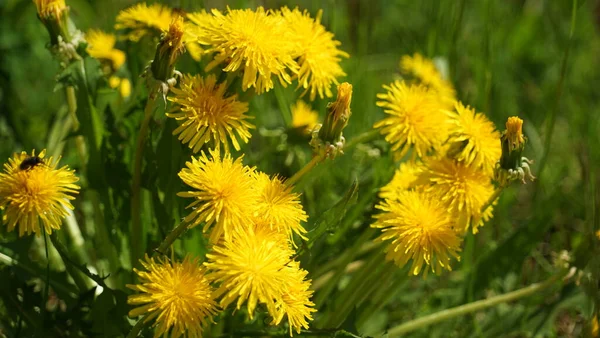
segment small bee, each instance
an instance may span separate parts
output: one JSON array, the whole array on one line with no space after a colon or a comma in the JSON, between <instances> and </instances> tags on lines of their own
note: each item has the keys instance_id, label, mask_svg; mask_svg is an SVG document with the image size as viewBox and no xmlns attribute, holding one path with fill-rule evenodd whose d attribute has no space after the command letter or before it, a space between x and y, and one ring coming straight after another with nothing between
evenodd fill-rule
<instances>
[{"instance_id":1,"label":"small bee","mask_svg":"<svg viewBox=\"0 0 600 338\"><path fill-rule=\"evenodd\" d=\"M38 165L44 163L42 158L38 156L29 156L23 160L20 164L19 166L20 170L29 170Z\"/></svg>"}]
</instances>

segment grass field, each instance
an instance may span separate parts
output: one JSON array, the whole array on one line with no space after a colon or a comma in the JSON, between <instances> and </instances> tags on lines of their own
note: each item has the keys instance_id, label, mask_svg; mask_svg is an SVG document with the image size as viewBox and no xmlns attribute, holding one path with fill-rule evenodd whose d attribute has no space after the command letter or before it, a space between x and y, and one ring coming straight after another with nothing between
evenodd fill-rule
<instances>
[{"instance_id":1,"label":"grass field","mask_svg":"<svg viewBox=\"0 0 600 338\"><path fill-rule=\"evenodd\" d=\"M322 25L342 43L337 47L350 55L339 62L346 75L337 79L352 84L351 117L343 132L347 148L344 154L318 164L294 185L309 220L303 222L309 241L295 240L294 258L312 281L313 318L299 336L379 336L383 334L423 337L598 337L598 311L600 304L600 170L600 13L599 0L421 1L398 0L300 1L163 1L159 3L189 13L205 9L278 9L284 6L307 9L313 18L322 10ZM126 99L110 86L97 61L88 56L65 67L51 55L49 34L37 16L35 2L22 0L0 1L0 162L5 163L16 152L46 149L75 171L81 189L72 202L74 211L50 237L43 234L23 236L0 225L0 336L115 337L129 335L138 318L127 316L134 307L126 299L135 292L124 285L140 283L132 268L142 269L136 258L154 251L189 212L190 199L176 196L188 188L177 175L194 153L171 134L178 126L159 96L151 116L143 112L151 100L142 73L155 54L159 36L148 34L137 42L118 39L116 47L125 52L126 62L111 74L131 81L132 93ZM526 184L516 182L502 190L492 217L476 234L467 231L461 245L460 260L451 260L452 271L411 276L408 265L401 268L386 260L382 246L372 241L380 232L372 227L380 200L379 189L391 180L399 163L413 155L396 162L391 147L372 126L387 115L376 103L383 86L400 78L400 57L417 53L431 59L456 91L456 98L485 114L501 133L509 116L520 116L527 141L524 156L534 161L531 167L535 180ZM248 102L252 138L231 155L267 174L290 178L312 160L309 137L292 128L291 108L302 92L295 82L283 88L277 80L273 89L261 94L236 88L240 99ZM244 306L236 311L235 302L219 312L204 329L203 336L288 336L287 319L272 328L269 306L260 300L253 319ZM135 3L131 1L66 0L71 21L82 33L97 28L114 34L117 13ZM178 237L165 259L180 262L187 253L204 262L212 247L199 225ZM204 55L199 62L186 52L178 58L175 68L182 73L203 74L212 57ZM452 311L447 320L415 323L415 319L467 304L481 307ZM332 98L305 99L324 121L328 102L335 101L335 84ZM148 118L148 138L136 146L145 114ZM136 154L140 153L139 194L136 198ZM137 325L143 336L151 336L156 327ZM77 114L82 129L74 130L71 113ZM5 196L0 183L0 207ZM89 78L80 81L81 68ZM230 78L219 70L218 79ZM139 197L139 206L130 206Z\"/></svg>"}]
</instances>

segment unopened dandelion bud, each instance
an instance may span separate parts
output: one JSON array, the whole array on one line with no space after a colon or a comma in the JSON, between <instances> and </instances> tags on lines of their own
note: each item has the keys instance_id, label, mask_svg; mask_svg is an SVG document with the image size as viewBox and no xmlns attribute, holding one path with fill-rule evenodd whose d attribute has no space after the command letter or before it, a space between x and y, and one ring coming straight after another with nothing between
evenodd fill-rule
<instances>
[{"instance_id":1,"label":"unopened dandelion bud","mask_svg":"<svg viewBox=\"0 0 600 338\"><path fill-rule=\"evenodd\" d=\"M154 59L150 66L150 70L154 79L172 86L176 81L174 79L174 75L176 75L175 66L178 57L183 53L185 49L183 41L184 29L183 17L177 16L171 23L168 30L162 37L157 47Z\"/></svg>"},{"instance_id":2,"label":"unopened dandelion bud","mask_svg":"<svg viewBox=\"0 0 600 338\"><path fill-rule=\"evenodd\" d=\"M319 133L320 138L324 141L332 143L338 142L342 135L342 131L346 126L351 115L350 105L352 96L352 85L346 82L338 86L338 92L336 101L327 105L327 114L322 128Z\"/></svg>"},{"instance_id":3,"label":"unopened dandelion bud","mask_svg":"<svg viewBox=\"0 0 600 338\"><path fill-rule=\"evenodd\" d=\"M345 142L342 132L348 123L351 113L350 107L352 95L352 85L348 83L342 83L338 88L338 93L336 101L328 104L327 108L327 112L324 123L315 127L310 144L317 153L324 152L327 156L332 158L343 153L343 146Z\"/></svg>"},{"instance_id":4,"label":"unopened dandelion bud","mask_svg":"<svg viewBox=\"0 0 600 338\"><path fill-rule=\"evenodd\" d=\"M502 134L500 139L502 152L501 158L496 167L495 174L496 180L503 185L518 179L525 183L525 179L533 180L536 178L531 174L530 165L534 162L522 156L526 142L526 138L522 132L523 120L517 117L509 117L506 124L506 129Z\"/></svg>"},{"instance_id":5,"label":"unopened dandelion bud","mask_svg":"<svg viewBox=\"0 0 600 338\"><path fill-rule=\"evenodd\" d=\"M37 10L38 16L40 20L48 30L50 37L52 47L59 43L59 36L63 41L70 42L71 40L71 35L68 28L68 8L66 5L64 0L34 0Z\"/></svg>"}]
</instances>

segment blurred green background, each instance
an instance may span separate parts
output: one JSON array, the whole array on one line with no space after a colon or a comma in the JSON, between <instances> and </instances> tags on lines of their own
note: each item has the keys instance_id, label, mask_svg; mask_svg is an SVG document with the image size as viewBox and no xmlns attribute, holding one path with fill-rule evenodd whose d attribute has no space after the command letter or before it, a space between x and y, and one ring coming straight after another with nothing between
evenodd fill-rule
<instances>
[{"instance_id":1,"label":"blurred green background","mask_svg":"<svg viewBox=\"0 0 600 338\"><path fill-rule=\"evenodd\" d=\"M344 328L370 336L409 319L496 294L504 293L547 278L554 256L564 249L569 252L576 267L598 285L598 241L593 234L599 229L600 181L600 1L533 0L381 1L356 0L340 1L160 1L189 12L203 8L277 8L283 5L308 9L314 15L322 8L324 25L342 42L341 49L351 54L342 64L347 76L343 80L353 84L352 118L344 134L347 140L366 131L384 114L375 104L377 92L397 77L400 57L418 52L443 64L460 100L487 114L501 131L508 116L516 115L524 119L524 131L529 140L526 156L534 161L535 182L508 188L496 208L494 219L483 227L479 234L467 236L461 262L455 262L454 271L438 276L408 278L405 269L389 268L375 276L384 286L356 300L356 307L342 317ZM59 66L47 50L48 36L31 1L3 0L0 4L0 153L2 163L15 151L45 148L58 116L66 112L63 90L53 91ZM355 179L358 184L358 196L353 196L334 232L313 247L310 255L303 255L303 265L314 279L326 272L327 264L346 251L370 224L378 188L388 182L396 168L382 138L355 148L333 162L320 165L302 186L303 202L310 216L308 228L331 216L326 211L343 198ZM445 322L414 332L415 336L431 337L558 336L573 337L583 335L597 299L583 284L570 283L562 289ZM249 110L259 128L244 151L247 162L270 174L291 175L309 156L307 146L290 142L282 147L280 139L271 137L268 131L284 127L289 107L299 94L293 85L253 99ZM136 2L67 0L73 21L83 32L95 27L111 32L117 12ZM353 277L349 273L325 296L316 291L317 305L324 316L317 315L313 326L327 328L346 299L343 286ZM136 78L147 61L130 48L128 52L127 72ZM134 131L138 115L117 112L117 124L124 130ZM184 72L200 72L202 67L185 55L177 67ZM73 142L69 140L62 161L77 168ZM202 253L204 249L193 244L184 244L184 250ZM313 106L323 114L327 100L317 100ZM356 252L354 259L368 259L368 253ZM147 55L153 55L153 42L148 42ZM199 240L188 233L187 243ZM183 156L189 156L189 149L182 147ZM0 314L11 307L3 303ZM3 242L2 253L11 246ZM172 223L157 226L171 229ZM117 48L126 49L121 41Z\"/></svg>"}]
</instances>

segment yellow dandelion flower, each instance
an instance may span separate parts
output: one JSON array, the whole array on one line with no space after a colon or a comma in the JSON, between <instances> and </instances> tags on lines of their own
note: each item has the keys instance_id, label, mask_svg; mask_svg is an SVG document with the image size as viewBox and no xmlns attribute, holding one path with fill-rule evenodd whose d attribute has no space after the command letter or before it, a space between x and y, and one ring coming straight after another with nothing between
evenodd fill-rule
<instances>
[{"instance_id":1,"label":"yellow dandelion flower","mask_svg":"<svg viewBox=\"0 0 600 338\"><path fill-rule=\"evenodd\" d=\"M301 11L297 8L291 10L284 6L281 10L281 14L292 32L297 45L298 65L299 65L298 78L299 86L305 89L303 95L310 91L309 99L313 102L318 92L319 98L332 97L331 84L339 84L336 78L346 75L340 65L341 57L349 58L348 54L338 49L341 43L334 39L334 34L327 31L321 23L322 11L319 11L315 19L311 18L307 10Z\"/></svg>"},{"instance_id":2,"label":"yellow dandelion flower","mask_svg":"<svg viewBox=\"0 0 600 338\"><path fill-rule=\"evenodd\" d=\"M421 85L408 85L402 81L397 81L392 84L382 86L388 93L376 95L380 100L377 105L384 108L385 113L390 115L374 125L375 128L381 128L380 132L385 136L386 141L390 143L398 159L405 155L412 146L419 157L426 156L428 152L438 148L447 137L447 131L444 127L447 119L442 110L443 106L435 93Z\"/></svg>"},{"instance_id":3,"label":"yellow dandelion flower","mask_svg":"<svg viewBox=\"0 0 600 338\"><path fill-rule=\"evenodd\" d=\"M49 234L54 230L59 230L63 220L69 213L67 209L74 209L70 201L76 199L73 195L78 193L79 187L74 183L79 180L67 166L57 168L60 157L55 160L51 157L45 159L45 149L37 155L34 150L30 156L26 152L16 153L4 165L4 172L0 174L0 210L4 210L3 223L8 225L7 231L13 231L18 224L20 236L40 233L40 220L44 232Z\"/></svg>"},{"instance_id":4,"label":"yellow dandelion flower","mask_svg":"<svg viewBox=\"0 0 600 338\"><path fill-rule=\"evenodd\" d=\"M149 5L145 3L139 3L119 12L116 19L115 29L129 31L125 34L125 38L131 41L136 42L146 35L154 36L158 37L161 34L168 31L171 23L175 19L181 15L168 7L157 3ZM188 22L184 23L183 40L190 55L196 61L200 60L203 50L196 42L196 37L194 33L195 28Z\"/></svg>"},{"instance_id":5,"label":"yellow dandelion flower","mask_svg":"<svg viewBox=\"0 0 600 338\"><path fill-rule=\"evenodd\" d=\"M286 269L292 274L297 275L292 279L290 279L290 283L287 287L280 301L276 303L277 312L270 325L278 325L285 316L288 320L290 336L292 336L294 329L299 335L302 328L309 329L308 321L312 321L312 313L318 311L314 308L315 304L310 299L314 291L310 290L311 280L305 280L308 272L300 268L299 263L293 261Z\"/></svg>"},{"instance_id":6,"label":"yellow dandelion flower","mask_svg":"<svg viewBox=\"0 0 600 338\"><path fill-rule=\"evenodd\" d=\"M287 235L292 241L294 233L304 239L307 239L304 235L306 231L300 222L307 222L307 216L302 207L299 194L292 192L292 187L288 187L279 177L275 176L271 178L267 175L263 173L257 173L255 189L259 192L254 211L254 217L258 220L257 223L262 223Z\"/></svg>"},{"instance_id":7,"label":"yellow dandelion flower","mask_svg":"<svg viewBox=\"0 0 600 338\"><path fill-rule=\"evenodd\" d=\"M124 64L126 57L124 52L114 48L116 41L115 35L106 33L100 30L93 29L88 32L85 37L88 44L87 51L89 55L101 61L108 61L110 64L113 72L119 69Z\"/></svg>"},{"instance_id":8,"label":"yellow dandelion flower","mask_svg":"<svg viewBox=\"0 0 600 338\"><path fill-rule=\"evenodd\" d=\"M399 193L413 188L418 185L416 183L418 176L422 169L422 164L417 162L405 162L400 164L399 168L397 168L391 181L380 189L379 197L383 199L398 200Z\"/></svg>"},{"instance_id":9,"label":"yellow dandelion flower","mask_svg":"<svg viewBox=\"0 0 600 338\"><path fill-rule=\"evenodd\" d=\"M234 230L247 228L251 221L253 209L258 195L253 187L255 180L252 176L254 169L242 165L242 157L233 160L230 154L226 154L222 159L219 152L210 150L210 160L203 151L198 159L192 157L192 162L186 162L187 168L183 168L178 175L184 183L197 190L189 191L177 193L181 197L188 197L196 200L187 206L194 210L183 220L190 223L192 227L204 222L203 232L207 232L210 227L214 224L209 238L210 242L214 244L224 235L226 239L230 238Z\"/></svg>"},{"instance_id":10,"label":"yellow dandelion flower","mask_svg":"<svg viewBox=\"0 0 600 338\"><path fill-rule=\"evenodd\" d=\"M172 11L169 7L159 4L152 4L149 6L145 3L139 3L119 12L116 19L115 29L120 30L129 30L129 33L125 35L126 38L135 42L140 40L145 35L159 34L167 30L173 19Z\"/></svg>"},{"instance_id":11,"label":"yellow dandelion flower","mask_svg":"<svg viewBox=\"0 0 600 338\"><path fill-rule=\"evenodd\" d=\"M210 46L206 53L215 53L213 61L208 64L207 71L226 61L225 72L234 72L243 69L242 88L245 91L253 86L258 94L269 91L275 85L271 76L278 76L280 83L285 86L292 81L289 72L296 74L299 68L293 58L296 46L290 33L282 17L271 12L265 11L263 7L258 7L255 12L249 9L239 10L228 9L226 14L213 10L213 16L204 16L202 21L194 21L193 17L189 18L200 27L197 31L198 40L201 44Z\"/></svg>"},{"instance_id":12,"label":"yellow dandelion flower","mask_svg":"<svg viewBox=\"0 0 600 338\"><path fill-rule=\"evenodd\" d=\"M292 120L292 128L301 128L305 134L309 134L314 128L317 125L319 116L317 112L311 109L311 107L302 100L298 100L294 106L293 104L291 108Z\"/></svg>"},{"instance_id":13,"label":"yellow dandelion flower","mask_svg":"<svg viewBox=\"0 0 600 338\"><path fill-rule=\"evenodd\" d=\"M425 168L419 176L419 183L428 185L425 189L429 192L438 196L448 207L448 211L454 214L457 221L457 231L464 234L471 225L473 233L477 233L478 227L483 225L485 221L489 220L492 215L492 206L489 206L483 213L481 210L494 193L494 186L492 185L490 176L475 167L444 157L436 159L428 159L425 163Z\"/></svg>"},{"instance_id":14,"label":"yellow dandelion flower","mask_svg":"<svg viewBox=\"0 0 600 338\"><path fill-rule=\"evenodd\" d=\"M212 297L213 291L206 276L206 269L198 263L198 259L188 256L181 262L170 262L165 259L156 259L147 257L140 261L146 271L141 271L134 268L135 273L140 277L141 285L127 285L127 287L140 293L128 296L128 304L139 306L129 312L130 318L148 314L144 320L148 322L156 318L155 329L155 337L161 336L166 337L202 337L203 326L212 321L212 317L217 313L217 303Z\"/></svg>"},{"instance_id":15,"label":"yellow dandelion flower","mask_svg":"<svg viewBox=\"0 0 600 338\"><path fill-rule=\"evenodd\" d=\"M173 95L167 99L177 105L166 116L177 119L179 127L173 131L173 135L179 134L179 138L184 144L188 143L194 153L198 152L204 144L212 140L218 148L223 143L226 152L229 152L229 138L235 149L240 150L238 138L246 144L251 136L249 130L255 127L245 120L252 118L246 115L248 108L248 103L238 101L237 94L230 95L226 94L227 83L216 84L216 76L211 74L205 79L198 75L185 75L181 82L180 88L172 88Z\"/></svg>"},{"instance_id":16,"label":"yellow dandelion flower","mask_svg":"<svg viewBox=\"0 0 600 338\"><path fill-rule=\"evenodd\" d=\"M468 165L472 165L477 168L481 168L486 172L491 174L502 153L500 139L500 134L496 129L493 123L482 113L476 113L474 109L468 106L464 106L461 102L457 101L455 105L455 111L447 112L450 131L447 143L449 148L447 152L448 156L463 162Z\"/></svg>"},{"instance_id":17,"label":"yellow dandelion flower","mask_svg":"<svg viewBox=\"0 0 600 338\"><path fill-rule=\"evenodd\" d=\"M236 232L231 236L231 240L224 240L212 247L212 252L206 255L208 261L203 264L210 270L209 278L220 286L215 293L220 298L220 305L225 308L237 299L236 306L238 311L246 301L249 316L252 320L257 303L264 304L271 315L277 313L277 304L283 302L282 298L287 286L293 282L297 276L290 273L289 266L294 253L288 245L281 245L281 242L262 232L254 232L250 230L242 230Z\"/></svg>"},{"instance_id":18,"label":"yellow dandelion flower","mask_svg":"<svg viewBox=\"0 0 600 338\"><path fill-rule=\"evenodd\" d=\"M451 218L445 207L436 196L420 191L406 191L398 193L398 200L385 200L375 208L382 209L382 213L375 216L376 221L371 227L382 229L382 233L377 240L389 243L387 249L387 259L392 260L401 268L412 258L412 264L408 274L417 275L421 272L423 264L430 266L432 272L439 274L444 269L451 270L450 261L452 257L459 259L461 239L453 229Z\"/></svg>"},{"instance_id":19,"label":"yellow dandelion flower","mask_svg":"<svg viewBox=\"0 0 600 338\"><path fill-rule=\"evenodd\" d=\"M444 102L451 104L455 101L456 93L452 84L448 81L444 79L442 75L431 60L428 59L417 53L415 53L412 57L408 55L403 56L400 63L401 68L403 72L411 74L419 80L419 82L427 86L435 91L442 97Z\"/></svg>"}]
</instances>

